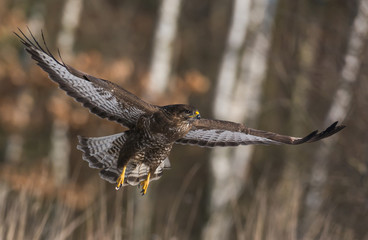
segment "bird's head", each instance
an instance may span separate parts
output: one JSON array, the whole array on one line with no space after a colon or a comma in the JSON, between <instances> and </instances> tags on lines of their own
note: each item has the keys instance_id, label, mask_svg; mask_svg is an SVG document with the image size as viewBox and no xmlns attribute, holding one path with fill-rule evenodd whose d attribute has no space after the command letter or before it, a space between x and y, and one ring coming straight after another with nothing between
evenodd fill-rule
<instances>
[{"instance_id":1,"label":"bird's head","mask_svg":"<svg viewBox=\"0 0 368 240\"><path fill-rule=\"evenodd\" d=\"M168 105L163 107L165 113L171 117L176 118L178 118L182 120L187 120L191 121L196 119L200 119L200 115L198 110L192 106L183 104L178 104L174 105Z\"/></svg>"}]
</instances>

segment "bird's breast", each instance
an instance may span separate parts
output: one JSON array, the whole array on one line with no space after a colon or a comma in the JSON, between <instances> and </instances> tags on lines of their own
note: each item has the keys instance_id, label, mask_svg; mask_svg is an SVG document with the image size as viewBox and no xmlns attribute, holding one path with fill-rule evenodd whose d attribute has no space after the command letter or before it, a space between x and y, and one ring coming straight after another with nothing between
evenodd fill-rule
<instances>
[{"instance_id":1,"label":"bird's breast","mask_svg":"<svg viewBox=\"0 0 368 240\"><path fill-rule=\"evenodd\" d=\"M181 138L187 134L191 127L190 123L187 121L180 121L176 119L171 119L165 118L160 115L153 115L140 120L139 129L142 132L146 139L150 139L152 141L158 141L168 143L172 143Z\"/></svg>"}]
</instances>

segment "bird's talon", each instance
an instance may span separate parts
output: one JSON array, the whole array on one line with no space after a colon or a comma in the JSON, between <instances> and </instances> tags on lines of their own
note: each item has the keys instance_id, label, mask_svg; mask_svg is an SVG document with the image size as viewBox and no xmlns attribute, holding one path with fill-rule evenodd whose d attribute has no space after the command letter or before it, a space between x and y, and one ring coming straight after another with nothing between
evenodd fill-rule
<instances>
[{"instance_id":1,"label":"bird's talon","mask_svg":"<svg viewBox=\"0 0 368 240\"><path fill-rule=\"evenodd\" d=\"M143 181L139 184L142 188L142 192L141 190L142 195L145 195L147 191L150 180L150 173L149 173L146 179L146 180Z\"/></svg>"},{"instance_id":2,"label":"bird's talon","mask_svg":"<svg viewBox=\"0 0 368 240\"><path fill-rule=\"evenodd\" d=\"M122 187L120 186L123 186L125 177L126 166L125 165L121 174L117 180L116 182L116 186L115 189L118 190Z\"/></svg>"}]
</instances>

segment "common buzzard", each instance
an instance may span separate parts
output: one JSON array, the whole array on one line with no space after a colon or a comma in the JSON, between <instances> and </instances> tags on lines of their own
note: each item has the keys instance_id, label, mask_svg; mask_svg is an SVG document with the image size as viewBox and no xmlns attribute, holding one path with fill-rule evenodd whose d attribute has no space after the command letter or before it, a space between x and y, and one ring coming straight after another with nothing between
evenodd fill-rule
<instances>
[{"instance_id":1,"label":"common buzzard","mask_svg":"<svg viewBox=\"0 0 368 240\"><path fill-rule=\"evenodd\" d=\"M170 167L168 156L174 143L195 145L203 147L232 146L255 144L289 144L293 145L314 142L332 135L342 130L344 126L334 123L322 132L315 131L302 138L282 135L275 133L248 128L242 124L233 122L200 118L198 110L191 106L182 104L162 106L158 106L147 103L128 91L113 83L87 74L79 71L61 61L56 60L47 47L42 33L44 48L38 43L30 31L31 40L19 29L21 36L16 33L32 57L42 69L48 73L51 80L55 81L66 93L80 102L92 112L100 117L115 121L130 129L124 132L109 136L89 138L79 136L79 144L77 148L83 152L83 159L88 161L90 167L100 169L100 176L111 183L115 183L118 190L121 186L141 184L142 194L146 193L150 181L155 180L161 177L163 170Z\"/></svg>"}]
</instances>

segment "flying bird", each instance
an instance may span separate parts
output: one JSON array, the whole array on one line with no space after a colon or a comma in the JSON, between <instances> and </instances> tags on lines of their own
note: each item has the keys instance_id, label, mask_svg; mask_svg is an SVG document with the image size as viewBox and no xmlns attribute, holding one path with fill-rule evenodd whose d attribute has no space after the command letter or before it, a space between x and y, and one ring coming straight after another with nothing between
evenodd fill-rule
<instances>
[{"instance_id":1,"label":"flying bird","mask_svg":"<svg viewBox=\"0 0 368 240\"><path fill-rule=\"evenodd\" d=\"M170 162L168 156L174 144L188 144L202 147L233 146L256 144L286 144L295 145L314 142L330 136L342 130L345 126L334 123L322 132L315 131L302 138L282 135L276 133L253 129L239 123L201 118L198 110L193 106L182 104L159 106L148 103L114 83L84 73L64 63L61 57L59 62L50 52L42 33L43 48L29 30L30 37L28 37L19 29L20 34L15 33L19 38L26 50L42 69L48 73L50 79L57 83L59 87L93 113L102 118L117 122L129 130L114 135L101 137L84 137L78 136L80 142L77 148L83 152L83 159L89 163L89 167L100 169L99 173L101 178L116 185L116 189L128 185L137 185L142 187L142 195L146 194L150 182L161 177L164 169L170 168Z\"/></svg>"}]
</instances>

